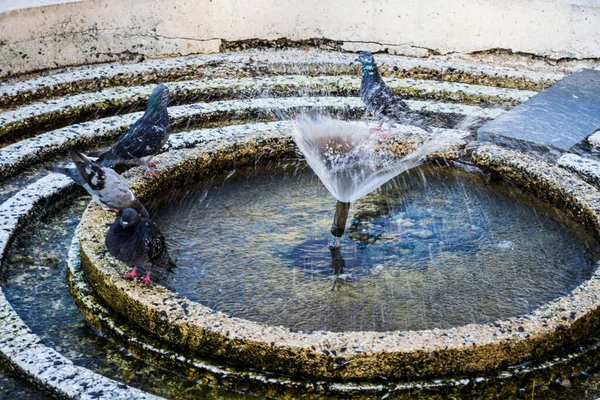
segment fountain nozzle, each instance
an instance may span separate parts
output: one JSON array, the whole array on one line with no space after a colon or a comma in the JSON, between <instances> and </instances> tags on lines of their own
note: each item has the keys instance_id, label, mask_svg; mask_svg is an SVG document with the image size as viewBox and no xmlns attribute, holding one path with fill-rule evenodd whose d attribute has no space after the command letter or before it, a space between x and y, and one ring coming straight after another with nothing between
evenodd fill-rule
<instances>
[{"instance_id":1,"label":"fountain nozzle","mask_svg":"<svg viewBox=\"0 0 600 400\"><path fill-rule=\"evenodd\" d=\"M341 238L345 231L345 227L348 216L350 206L350 202L345 202L337 201L335 213L333 223L331 229L332 239L337 238ZM329 248L335 248L340 246L339 240L330 240ZM335 244L331 245L333 241Z\"/></svg>"}]
</instances>

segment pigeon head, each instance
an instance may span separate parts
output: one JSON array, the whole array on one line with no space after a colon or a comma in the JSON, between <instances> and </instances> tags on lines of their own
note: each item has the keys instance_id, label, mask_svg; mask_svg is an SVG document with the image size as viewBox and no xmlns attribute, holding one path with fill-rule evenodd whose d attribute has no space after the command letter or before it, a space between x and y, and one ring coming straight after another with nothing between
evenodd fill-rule
<instances>
[{"instance_id":1,"label":"pigeon head","mask_svg":"<svg viewBox=\"0 0 600 400\"><path fill-rule=\"evenodd\" d=\"M363 51L359 52L359 57L355 60L361 63L363 68L363 73L366 73L373 74L377 69L374 57L373 56L370 52L366 51Z\"/></svg>"},{"instance_id":2,"label":"pigeon head","mask_svg":"<svg viewBox=\"0 0 600 400\"><path fill-rule=\"evenodd\" d=\"M167 86L163 84L159 84L153 91L148 101L147 111L156 111L166 109L169 101L169 90Z\"/></svg>"},{"instance_id":3,"label":"pigeon head","mask_svg":"<svg viewBox=\"0 0 600 400\"><path fill-rule=\"evenodd\" d=\"M360 51L359 54L359 58L358 56L357 61L361 62L363 65L367 63L370 64L375 64L375 60L373 56L370 52L366 51Z\"/></svg>"},{"instance_id":4,"label":"pigeon head","mask_svg":"<svg viewBox=\"0 0 600 400\"><path fill-rule=\"evenodd\" d=\"M127 228L127 227L136 225L140 220L141 219L137 211L131 208L126 208L123 212L120 219L119 218L119 223L123 228Z\"/></svg>"}]
</instances>

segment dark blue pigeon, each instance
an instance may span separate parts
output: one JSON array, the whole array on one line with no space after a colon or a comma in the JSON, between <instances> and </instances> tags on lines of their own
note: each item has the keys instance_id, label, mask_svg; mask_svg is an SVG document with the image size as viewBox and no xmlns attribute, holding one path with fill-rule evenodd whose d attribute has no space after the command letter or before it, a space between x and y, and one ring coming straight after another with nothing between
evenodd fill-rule
<instances>
[{"instance_id":1,"label":"dark blue pigeon","mask_svg":"<svg viewBox=\"0 0 600 400\"><path fill-rule=\"evenodd\" d=\"M145 286L152 285L150 274L152 268L159 268L171 272L176 266L169 254L165 240L157 225L149 219L141 217L133 208L127 208L122 214L110 227L105 240L105 244L110 254L117 259L133 267L130 273L123 275L127 279L133 279L138 276L137 267L145 267L147 276L140 282Z\"/></svg>"},{"instance_id":2,"label":"dark blue pigeon","mask_svg":"<svg viewBox=\"0 0 600 400\"><path fill-rule=\"evenodd\" d=\"M138 164L144 166L147 173L157 177L158 173L150 169L149 166L153 165L150 161L152 157L157 154L167 141L171 130L167 108L169 100L169 91L167 86L161 84L154 89L148 101L147 107L143 116L135 122L111 149L99 155L97 162L104 166L113 166L119 164Z\"/></svg>"},{"instance_id":3,"label":"dark blue pigeon","mask_svg":"<svg viewBox=\"0 0 600 400\"><path fill-rule=\"evenodd\" d=\"M361 51L357 59L362 65L362 78L360 90L360 97L366 105L368 110L374 113L381 121L380 126L374 130L380 132L384 122L388 123L393 122L414 125L426 130L430 131L425 120L410 109L400 96L384 82L379 73L373 55L367 51Z\"/></svg>"}]
</instances>

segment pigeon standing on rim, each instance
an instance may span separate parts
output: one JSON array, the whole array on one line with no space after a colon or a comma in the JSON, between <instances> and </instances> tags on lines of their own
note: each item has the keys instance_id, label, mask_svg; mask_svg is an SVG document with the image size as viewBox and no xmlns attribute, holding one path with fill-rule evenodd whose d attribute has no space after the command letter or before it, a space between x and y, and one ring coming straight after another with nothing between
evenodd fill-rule
<instances>
[{"instance_id":1,"label":"pigeon standing on rim","mask_svg":"<svg viewBox=\"0 0 600 400\"><path fill-rule=\"evenodd\" d=\"M103 209L113 211L119 211L128 208L136 209L143 216L148 217L148 213L144 206L135 196L129 187L126 180L111 168L102 166L91 160L81 153L73 149L69 149L68 152L74 163L76 168L60 167L48 167L49 170L66 175L72 179L86 190L92 197Z\"/></svg>"},{"instance_id":2,"label":"pigeon standing on rim","mask_svg":"<svg viewBox=\"0 0 600 400\"><path fill-rule=\"evenodd\" d=\"M374 57L369 51L361 51L357 59L362 65L362 79L360 89L360 97L366 105L368 109L374 113L381 121L380 125L373 130L380 131L384 122L394 122L405 123L415 125L423 129L430 131L425 121L420 117L410 110L409 106L404 102L399 94L398 94L385 83L378 72Z\"/></svg>"},{"instance_id":3,"label":"pigeon standing on rim","mask_svg":"<svg viewBox=\"0 0 600 400\"><path fill-rule=\"evenodd\" d=\"M149 219L141 217L134 209L128 208L122 214L110 227L105 240L105 244L110 254L124 263L134 266L131 272L124 275L124 279L133 279L138 276L137 267L144 266L146 270L146 277L140 282L145 286L154 284L150 278L150 271L152 267L157 267L171 272L176 266L169 255L165 240L157 225Z\"/></svg>"},{"instance_id":4,"label":"pigeon standing on rim","mask_svg":"<svg viewBox=\"0 0 600 400\"><path fill-rule=\"evenodd\" d=\"M134 123L112 148L99 155L97 162L104 166L113 166L119 164L137 164L142 165L145 169L147 174L158 176L158 172L150 170L149 166L154 166L150 161L152 157L157 154L167 141L171 130L167 108L169 100L169 91L167 86L161 84L154 89L148 101L147 107L143 116Z\"/></svg>"}]
</instances>

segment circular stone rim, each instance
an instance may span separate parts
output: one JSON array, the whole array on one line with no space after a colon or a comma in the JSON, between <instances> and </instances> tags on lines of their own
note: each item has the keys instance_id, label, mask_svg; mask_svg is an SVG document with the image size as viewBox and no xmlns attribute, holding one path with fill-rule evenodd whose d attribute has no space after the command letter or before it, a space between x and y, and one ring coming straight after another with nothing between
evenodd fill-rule
<instances>
[{"instance_id":1,"label":"circular stone rim","mask_svg":"<svg viewBox=\"0 0 600 400\"><path fill-rule=\"evenodd\" d=\"M204 355L258 370L304 377L337 380L393 379L401 380L407 377L427 377L461 373L483 372L515 364L550 353L587 335L597 326L600 317L600 272L597 268L592 276L567 295L540 306L529 314L487 324L473 324L447 329L434 329L417 331L361 332L295 331L279 326L271 326L230 316L210 309L159 286L147 289L120 277L129 268L107 255L104 246L104 236L114 216L92 203L82 215L80 237L82 265L92 288L112 309L168 342L183 346ZM464 158L501 175L504 180L519 186L569 213L575 220L586 225L598 240L600 234L598 212L600 203L598 190L569 172L529 155L491 145L471 144L466 150L463 144L446 149L442 156L448 159ZM257 160L266 161L282 158L295 150L288 135L280 134L239 137L229 141L212 141L194 149L177 150L157 156L154 161L164 170L159 179L151 180L143 177L138 167L125 175L135 177L130 184L142 200L175 184L185 177L203 177L221 170L246 165ZM399 155L404 153L422 139L412 136L394 149Z\"/></svg>"}]
</instances>

